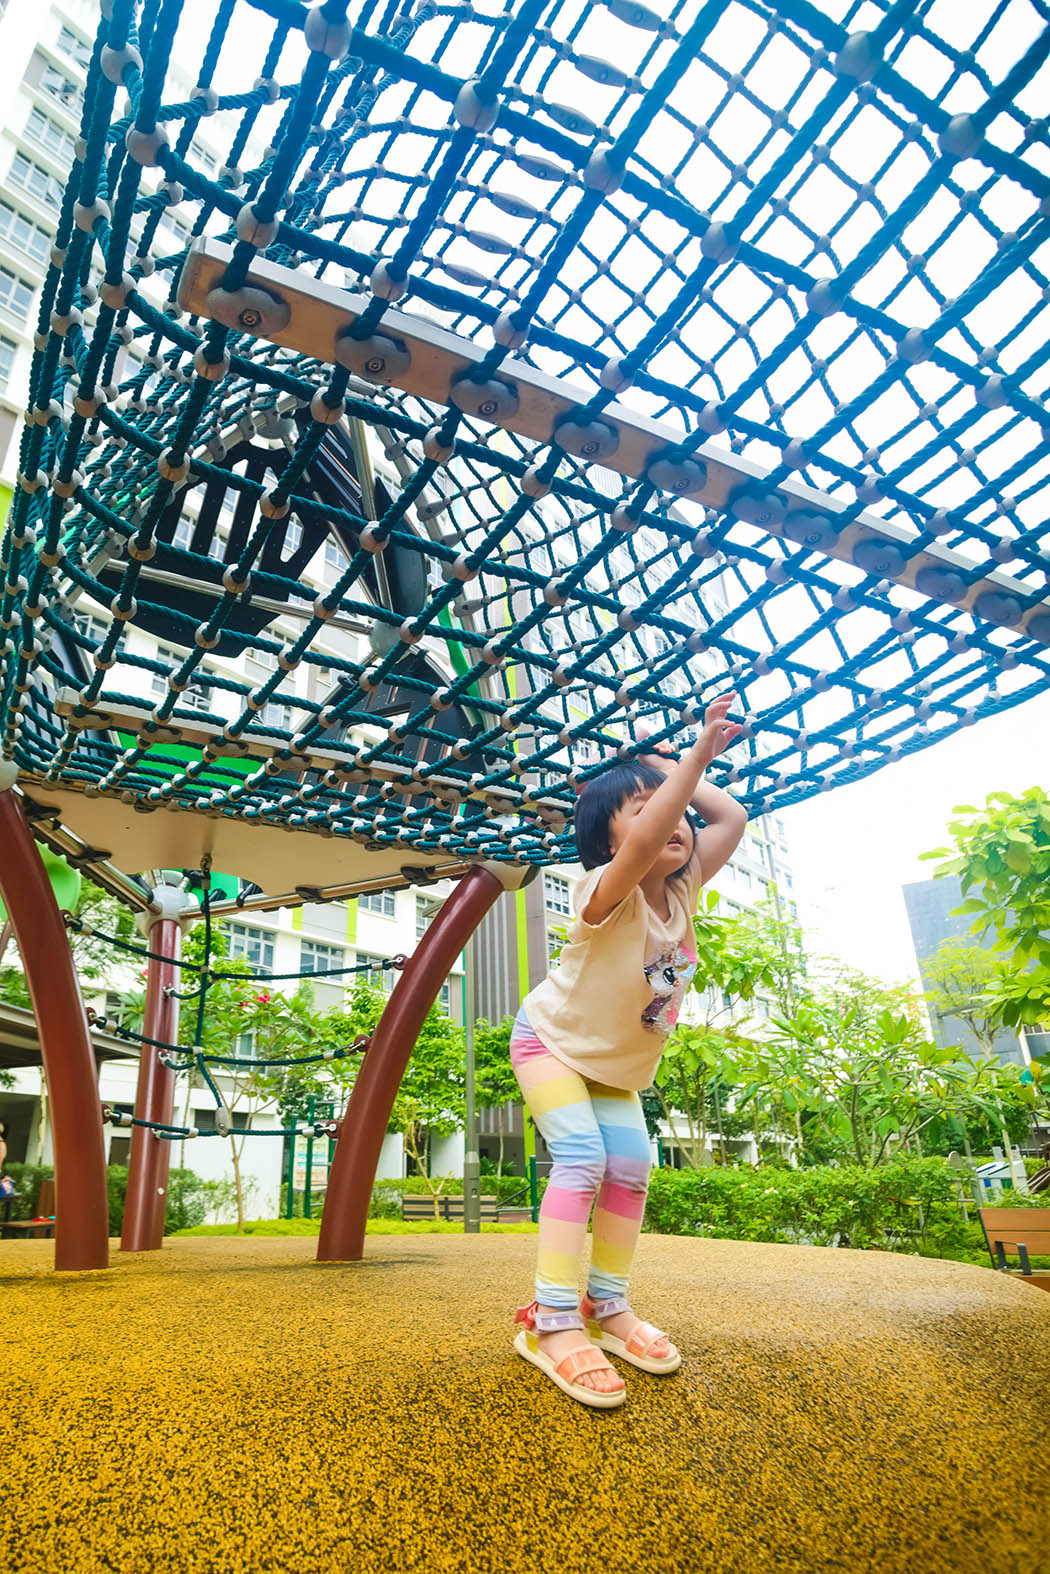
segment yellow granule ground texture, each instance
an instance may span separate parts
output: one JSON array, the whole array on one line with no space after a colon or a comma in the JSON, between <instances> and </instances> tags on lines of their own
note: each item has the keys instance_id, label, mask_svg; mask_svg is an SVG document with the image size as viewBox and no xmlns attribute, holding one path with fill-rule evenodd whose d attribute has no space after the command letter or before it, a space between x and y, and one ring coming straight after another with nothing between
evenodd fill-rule
<instances>
[{"instance_id":1,"label":"yellow granule ground texture","mask_svg":"<svg viewBox=\"0 0 1050 1574\"><path fill-rule=\"evenodd\" d=\"M510 1350L512 1307L531 1298L534 1237L370 1237L361 1264L316 1265L312 1239L181 1239L95 1274L54 1276L50 1241L5 1242L0 1251L3 1394L0 1429L4 1514L0 1568L25 1574L264 1574L394 1571L581 1574L803 1571L956 1574L1050 1570L1048 1399L1050 1395L1050 1296L976 1267L883 1254L643 1236L631 1293L639 1313L669 1330L686 1356L680 1373L660 1379L625 1368L630 1399L620 1412L591 1412L571 1402Z\"/></svg>"}]
</instances>

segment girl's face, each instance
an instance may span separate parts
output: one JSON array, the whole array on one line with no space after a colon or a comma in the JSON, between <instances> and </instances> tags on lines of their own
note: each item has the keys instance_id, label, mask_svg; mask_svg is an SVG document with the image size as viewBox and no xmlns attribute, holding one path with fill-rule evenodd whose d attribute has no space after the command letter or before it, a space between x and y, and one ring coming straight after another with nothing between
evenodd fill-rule
<instances>
[{"instance_id":1,"label":"girl's face","mask_svg":"<svg viewBox=\"0 0 1050 1574\"><path fill-rule=\"evenodd\" d=\"M673 875L689 861L694 847L694 832L689 820L683 816L665 846L658 855L652 867L653 874L658 872L666 879ZM633 820L653 795L657 788L643 788L626 799L612 817L609 827L609 843L611 852L615 854L623 842Z\"/></svg>"}]
</instances>

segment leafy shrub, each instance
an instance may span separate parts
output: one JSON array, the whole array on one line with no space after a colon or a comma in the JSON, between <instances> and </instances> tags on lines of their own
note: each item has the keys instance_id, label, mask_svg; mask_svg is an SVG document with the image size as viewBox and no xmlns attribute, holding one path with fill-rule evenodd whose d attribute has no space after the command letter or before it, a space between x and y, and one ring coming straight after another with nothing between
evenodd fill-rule
<instances>
[{"instance_id":1,"label":"leafy shrub","mask_svg":"<svg viewBox=\"0 0 1050 1574\"><path fill-rule=\"evenodd\" d=\"M11 1199L11 1220L30 1220L35 1212L42 1181L53 1179L53 1166L30 1164L19 1162L7 1162L4 1167L4 1173L10 1177L19 1195Z\"/></svg>"},{"instance_id":2,"label":"leafy shrub","mask_svg":"<svg viewBox=\"0 0 1050 1574\"><path fill-rule=\"evenodd\" d=\"M693 1171L658 1170L652 1174L644 1227L657 1232L772 1242L802 1242L825 1246L889 1249L979 1260L984 1243L976 1219L970 1227L962 1218L954 1172L943 1158L901 1158L870 1169L853 1166L786 1169L758 1168L709 1169Z\"/></svg>"},{"instance_id":3,"label":"leafy shrub","mask_svg":"<svg viewBox=\"0 0 1050 1574\"><path fill-rule=\"evenodd\" d=\"M128 1179L128 1167L124 1165L109 1165L106 1172L109 1221L109 1233L111 1237L121 1235Z\"/></svg>"},{"instance_id":4,"label":"leafy shrub","mask_svg":"<svg viewBox=\"0 0 1050 1574\"><path fill-rule=\"evenodd\" d=\"M208 1210L211 1183L203 1180L193 1170L178 1168L170 1170L164 1229L165 1236L178 1230L195 1227L203 1223Z\"/></svg>"},{"instance_id":5,"label":"leafy shrub","mask_svg":"<svg viewBox=\"0 0 1050 1574\"><path fill-rule=\"evenodd\" d=\"M189 1169L173 1169L170 1173L164 1229L165 1234L203 1222L206 1212L207 1183ZM5 1166L5 1172L10 1175L21 1195L13 1200L11 1219L30 1219L34 1213L42 1180L54 1179L53 1166L12 1163ZM119 1236L122 1229L129 1168L125 1165L109 1165L106 1170L109 1233L111 1237Z\"/></svg>"}]
</instances>

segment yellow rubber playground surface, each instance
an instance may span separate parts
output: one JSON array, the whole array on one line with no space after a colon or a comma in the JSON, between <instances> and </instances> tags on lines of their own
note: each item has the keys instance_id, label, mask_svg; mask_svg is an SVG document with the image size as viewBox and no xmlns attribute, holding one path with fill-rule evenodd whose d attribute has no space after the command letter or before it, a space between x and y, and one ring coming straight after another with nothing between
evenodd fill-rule
<instances>
[{"instance_id":1,"label":"yellow rubber playground surface","mask_svg":"<svg viewBox=\"0 0 1050 1574\"><path fill-rule=\"evenodd\" d=\"M381 1571L558 1571L910 1571L986 1574L1046 1568L1050 1365L1050 1296L975 1267L880 1254L643 1236L632 1289L637 1309L672 1332L687 1359L678 1375L661 1379L626 1370L631 1396L622 1411L601 1414L574 1405L510 1352L512 1308L527 1298L535 1243L530 1236L369 1237L364 1263L317 1266L313 1239L181 1239L157 1253L121 1258L108 1273L55 1277L49 1241L4 1242L0 1259L4 1396L0 1422L4 1510L0 1568L27 1574Z\"/></svg>"}]
</instances>

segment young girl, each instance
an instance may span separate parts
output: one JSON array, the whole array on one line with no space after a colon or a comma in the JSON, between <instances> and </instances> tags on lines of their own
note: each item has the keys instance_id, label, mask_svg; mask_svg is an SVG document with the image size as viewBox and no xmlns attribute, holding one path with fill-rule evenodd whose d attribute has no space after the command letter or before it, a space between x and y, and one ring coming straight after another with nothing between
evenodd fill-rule
<instances>
[{"instance_id":1,"label":"young girl","mask_svg":"<svg viewBox=\"0 0 1050 1574\"><path fill-rule=\"evenodd\" d=\"M608 1351L649 1373L676 1370L682 1357L661 1331L636 1317L624 1296L644 1209L650 1164L649 1141L638 1093L650 1084L697 963L692 921L700 888L728 860L743 834L747 813L726 793L701 781L705 769L741 730L725 718L734 696L728 693L709 705L700 737L677 764L653 756L614 767L582 789L577 806L574 837L586 874L573 892L577 916L555 969L526 997L512 1032L510 1055L522 1096L555 1161L540 1211L536 1300L516 1313L515 1349L566 1393L590 1407L611 1408L624 1402L625 1385L602 1351ZM595 1201L592 1257L586 1297L578 1299L578 1274L590 1212ZM691 804L705 824L697 831L687 810Z\"/></svg>"}]
</instances>

